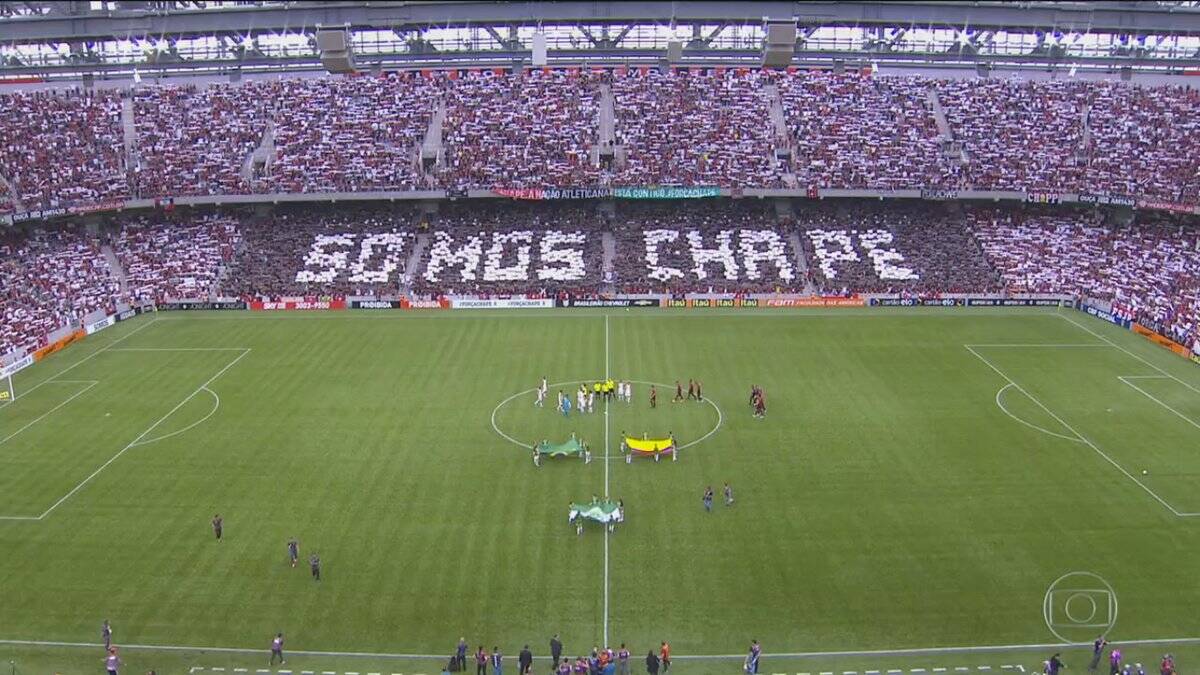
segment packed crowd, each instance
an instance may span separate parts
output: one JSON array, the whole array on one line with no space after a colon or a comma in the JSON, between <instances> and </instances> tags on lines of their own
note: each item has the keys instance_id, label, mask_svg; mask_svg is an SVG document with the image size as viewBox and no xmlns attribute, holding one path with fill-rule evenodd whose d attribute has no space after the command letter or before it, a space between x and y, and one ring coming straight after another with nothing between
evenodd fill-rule
<instances>
[{"instance_id":1,"label":"packed crowd","mask_svg":"<svg viewBox=\"0 0 1200 675\"><path fill-rule=\"evenodd\" d=\"M444 207L432 224L428 250L422 255L422 267L414 277L413 291L425 296L459 293L489 295L526 294L548 297L564 293L577 294L595 291L602 278L603 252L601 229L594 205L571 205L510 203L484 209L468 204L454 204Z\"/></svg>"},{"instance_id":2,"label":"packed crowd","mask_svg":"<svg viewBox=\"0 0 1200 675\"><path fill-rule=\"evenodd\" d=\"M121 121L122 100L118 92L106 90L84 91L73 90L62 92L14 92L0 96L0 172L11 187L11 202L18 202L28 210L64 206L75 203L103 201L128 195L129 189L123 152L123 133Z\"/></svg>"},{"instance_id":3,"label":"packed crowd","mask_svg":"<svg viewBox=\"0 0 1200 675\"><path fill-rule=\"evenodd\" d=\"M857 74L834 74L826 72L803 72L775 78L795 153L792 163L799 185L805 186L872 189L903 189L943 185L954 170L954 165L942 161L938 128L929 101L929 81L918 77L863 77Z\"/></svg>"},{"instance_id":4,"label":"packed crowd","mask_svg":"<svg viewBox=\"0 0 1200 675\"><path fill-rule=\"evenodd\" d=\"M969 188L1117 194L1184 202L1200 201L1200 90L1178 86L1143 86L1111 81L975 79L938 80L907 76L761 71L743 68L682 69L624 68L609 72L537 70L516 74L492 71L254 80L235 85L145 86L132 92L131 166L125 164L122 93L107 90L12 93L0 96L0 174L12 187L0 199L0 209L33 208L125 198L238 193L405 190L445 188L713 185L736 188L796 186L839 188ZM438 110L444 108L441 164L428 170L421 167L420 147ZM612 95L614 157L597 152L606 129L606 89ZM775 160L777 150L793 153L787 163ZM936 111L939 103L947 126L940 130ZM963 152L949 152L951 136Z\"/></svg>"},{"instance_id":5,"label":"packed crowd","mask_svg":"<svg viewBox=\"0 0 1200 675\"><path fill-rule=\"evenodd\" d=\"M443 184L450 187L499 186L505 187L590 186L599 183L599 167L592 162L592 149L598 144L599 78L589 72L532 70L524 76L498 75L491 70L464 76L445 91L446 113L443 129L446 160L441 175Z\"/></svg>"},{"instance_id":6,"label":"packed crowd","mask_svg":"<svg viewBox=\"0 0 1200 675\"><path fill-rule=\"evenodd\" d=\"M283 297L339 295L397 295L406 272L417 214L409 205L342 205L320 208L304 205L281 207L267 217L245 219L240 227L244 243L221 283L221 291L224 296L273 299Z\"/></svg>"},{"instance_id":7,"label":"packed crowd","mask_svg":"<svg viewBox=\"0 0 1200 675\"><path fill-rule=\"evenodd\" d=\"M595 202L451 202L429 215L405 204L282 206L269 213L178 211L118 217L90 229L82 225L12 228L0 236L0 353L39 346L47 334L94 311L136 301L209 298L216 295L268 299L300 296L415 295L593 295L603 292L672 294L811 292L830 295L871 293L922 294L998 292L1067 294L1104 300L1189 347L1197 340L1200 305L1200 234L1194 219L1141 212L1129 224L1115 224L1113 212L1060 206L964 206L954 203L830 200L794 202L789 210L761 200L623 202L606 215Z\"/></svg>"},{"instance_id":8,"label":"packed crowd","mask_svg":"<svg viewBox=\"0 0 1200 675\"><path fill-rule=\"evenodd\" d=\"M251 192L251 185L242 176L245 159L258 145L266 129L275 100L264 83L251 82L238 86L225 85L172 87L154 86L134 90L135 127L138 139L136 164L134 169L139 195L150 198L191 195L236 194Z\"/></svg>"},{"instance_id":9,"label":"packed crowd","mask_svg":"<svg viewBox=\"0 0 1200 675\"><path fill-rule=\"evenodd\" d=\"M170 299L193 299L210 297L216 289L218 278L224 267L232 259L240 244L240 235L237 218L221 214L205 214L198 217L176 222L160 217L136 217L125 222L124 226L111 238L113 249L126 277L126 297L136 302L158 302Z\"/></svg>"},{"instance_id":10,"label":"packed crowd","mask_svg":"<svg viewBox=\"0 0 1200 675\"><path fill-rule=\"evenodd\" d=\"M1055 209L1035 210L978 209L967 212L968 222L989 260L1001 274L1006 290L1025 293L1064 293L1113 302L1145 324L1159 328L1161 332L1190 347L1197 339L1197 314L1200 309L1200 234L1193 223L1186 224L1163 216L1147 216L1125 226L1106 224L1097 212Z\"/></svg>"},{"instance_id":11,"label":"packed crowd","mask_svg":"<svg viewBox=\"0 0 1200 675\"><path fill-rule=\"evenodd\" d=\"M277 81L271 84L273 101L278 102L274 111L274 138L277 156L267 172L267 183L272 191L287 192L410 190L424 187L419 165L419 147L429 126L434 104L439 92L437 81L421 77L393 76L384 77L322 78Z\"/></svg>"},{"instance_id":12,"label":"packed crowd","mask_svg":"<svg viewBox=\"0 0 1200 675\"><path fill-rule=\"evenodd\" d=\"M621 185L706 185L772 187L779 185L780 170L772 155L775 135L769 117L769 101L762 84L769 78L763 73L718 69L711 72L678 71L667 75L656 69L642 69L615 76L612 83L616 121L615 132L617 144L624 146L625 166L618 170L612 181Z\"/></svg>"},{"instance_id":13,"label":"packed crowd","mask_svg":"<svg viewBox=\"0 0 1200 675\"><path fill-rule=\"evenodd\" d=\"M731 201L693 204L667 203L622 205L614 230L618 253L614 262L617 286L625 293L748 292L793 291L804 288L796 269L795 247L789 240L790 227L781 223L769 204Z\"/></svg>"},{"instance_id":14,"label":"packed crowd","mask_svg":"<svg viewBox=\"0 0 1200 675\"><path fill-rule=\"evenodd\" d=\"M981 189L1028 190L1047 192L1075 191L1081 184L1085 162L1075 154L1081 147L1087 98L1096 89L1093 83L1078 81L1035 81L988 79L984 80L945 80L937 84L938 96L956 139L967 153L963 172L954 186L973 186Z\"/></svg>"},{"instance_id":15,"label":"packed crowd","mask_svg":"<svg viewBox=\"0 0 1200 675\"><path fill-rule=\"evenodd\" d=\"M15 350L29 350L42 346L47 335L69 323L79 321L96 310L112 308L119 293L119 286L100 248L99 240L78 227L17 230L0 235L0 356Z\"/></svg>"},{"instance_id":16,"label":"packed crowd","mask_svg":"<svg viewBox=\"0 0 1200 675\"><path fill-rule=\"evenodd\" d=\"M817 292L830 295L853 293L960 293L998 290L999 280L961 215L946 208L932 208L927 204L828 201L800 206L796 213L810 278Z\"/></svg>"}]
</instances>

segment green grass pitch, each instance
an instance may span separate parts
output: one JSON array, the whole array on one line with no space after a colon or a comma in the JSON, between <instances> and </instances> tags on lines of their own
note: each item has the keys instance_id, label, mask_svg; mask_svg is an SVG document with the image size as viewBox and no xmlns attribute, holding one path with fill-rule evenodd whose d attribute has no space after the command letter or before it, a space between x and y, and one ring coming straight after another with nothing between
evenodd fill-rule
<instances>
[{"instance_id":1,"label":"green grass pitch","mask_svg":"<svg viewBox=\"0 0 1200 675\"><path fill-rule=\"evenodd\" d=\"M1031 668L1051 651L1040 646L999 653L777 656L796 653L1054 643L1087 639L1116 614L1111 640L1196 638L1200 582L1192 558L1200 551L1200 369L1134 335L1071 310L960 310L445 312L285 314L165 313L119 324L17 375L17 399L0 412L0 673L102 673L100 648L16 642L96 643L102 619L112 620L118 645L248 648L262 654L126 648L127 672L265 668L269 636L283 630L290 649L331 654L292 656L288 670L434 673L460 636L514 656L526 642L541 656L551 633L560 632L571 656L626 641L639 658L662 640L671 641L680 673L737 673L741 661L682 657L742 654L753 637L764 645L764 672ZM635 385L634 402L568 418L534 406L532 389L543 375L566 389L605 375L667 385L697 377L713 405L670 402L673 390L660 386L658 409L648 409L646 384ZM580 538L565 520L568 502L606 493L625 501L627 522L610 536L590 526ZM621 433L674 433L683 448L678 462L612 461ZM551 461L541 468L496 429L523 443L577 434L591 445L597 461ZM320 585L284 560L290 535L325 562ZM1195 647L1147 644L1127 650L1152 667L1163 650L1200 660ZM764 387L768 418L753 420L747 402L750 384ZM704 512L699 496L709 483L719 492L713 514ZM225 519L225 541L216 544L208 523L218 511ZM718 498L723 481L733 484L738 503L726 509ZM341 652L439 655L439 659L352 656ZM1067 649L1069 666L1085 670L1087 653Z\"/></svg>"}]
</instances>

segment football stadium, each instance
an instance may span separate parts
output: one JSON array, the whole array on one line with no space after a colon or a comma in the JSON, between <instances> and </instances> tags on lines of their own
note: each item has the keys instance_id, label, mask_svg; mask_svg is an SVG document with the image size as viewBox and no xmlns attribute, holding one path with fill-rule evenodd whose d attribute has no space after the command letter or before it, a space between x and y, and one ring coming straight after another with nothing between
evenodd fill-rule
<instances>
[{"instance_id":1,"label":"football stadium","mask_svg":"<svg viewBox=\"0 0 1200 675\"><path fill-rule=\"evenodd\" d=\"M0 675L440 675L738 675L1138 675L1200 672L1200 334L1200 2L289 2L0 2Z\"/></svg>"}]
</instances>

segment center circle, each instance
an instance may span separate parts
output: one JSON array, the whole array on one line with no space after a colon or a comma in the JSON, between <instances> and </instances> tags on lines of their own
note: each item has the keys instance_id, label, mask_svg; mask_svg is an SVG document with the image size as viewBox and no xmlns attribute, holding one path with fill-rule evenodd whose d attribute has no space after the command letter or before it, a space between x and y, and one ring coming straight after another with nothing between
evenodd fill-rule
<instances>
[{"instance_id":1,"label":"center circle","mask_svg":"<svg viewBox=\"0 0 1200 675\"><path fill-rule=\"evenodd\" d=\"M491 412L490 419L492 428L499 436L520 447L527 450L533 446L536 441L522 441L505 432L497 422L497 415L502 408L514 401L526 396L533 396L536 392L537 388L531 388L511 395L499 402ZM700 401L707 404L713 408L717 416L715 425L701 436L678 446L679 451L696 445L708 439L720 429L723 423L723 414L719 406L710 398L705 398ZM547 384L548 390L569 385L576 386L582 383L601 381L608 378L570 380ZM648 386L652 385L664 391L671 391L674 385L638 380L623 380L630 383ZM596 455L597 459L603 458L607 459L624 457L620 455L610 455Z\"/></svg>"},{"instance_id":2,"label":"center circle","mask_svg":"<svg viewBox=\"0 0 1200 675\"><path fill-rule=\"evenodd\" d=\"M1069 620L1078 624L1084 624L1090 622L1095 616L1098 608L1095 600L1091 595L1083 593L1076 593L1068 597L1064 605L1064 610ZM1090 613L1085 618L1080 618L1074 615L1072 611L1072 603L1081 598L1091 604Z\"/></svg>"}]
</instances>

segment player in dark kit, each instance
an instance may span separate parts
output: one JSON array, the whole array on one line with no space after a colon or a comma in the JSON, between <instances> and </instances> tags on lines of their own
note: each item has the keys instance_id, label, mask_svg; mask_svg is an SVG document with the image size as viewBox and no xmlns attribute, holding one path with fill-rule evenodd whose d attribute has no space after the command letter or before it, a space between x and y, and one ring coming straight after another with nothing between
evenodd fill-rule
<instances>
[{"instance_id":1,"label":"player in dark kit","mask_svg":"<svg viewBox=\"0 0 1200 675\"><path fill-rule=\"evenodd\" d=\"M657 393L655 385L651 385L649 394L649 398L650 406L652 409L656 408L657 397Z\"/></svg>"},{"instance_id":2,"label":"player in dark kit","mask_svg":"<svg viewBox=\"0 0 1200 675\"><path fill-rule=\"evenodd\" d=\"M702 388L702 384L698 379L696 382L696 396L698 401L703 401Z\"/></svg>"},{"instance_id":3,"label":"player in dark kit","mask_svg":"<svg viewBox=\"0 0 1200 675\"><path fill-rule=\"evenodd\" d=\"M299 555L299 542L294 537L288 540L287 547L290 563L292 568L296 568Z\"/></svg>"},{"instance_id":4,"label":"player in dark kit","mask_svg":"<svg viewBox=\"0 0 1200 675\"><path fill-rule=\"evenodd\" d=\"M219 514L215 514L211 522L211 525L216 539L219 543L222 539L223 529L223 520Z\"/></svg>"},{"instance_id":5,"label":"player in dark kit","mask_svg":"<svg viewBox=\"0 0 1200 675\"><path fill-rule=\"evenodd\" d=\"M112 630L108 620L104 620L102 626L102 638L104 645L105 653L112 647Z\"/></svg>"},{"instance_id":6,"label":"player in dark kit","mask_svg":"<svg viewBox=\"0 0 1200 675\"><path fill-rule=\"evenodd\" d=\"M1098 671L1100 662L1103 657L1103 652L1105 647L1108 643L1104 637L1100 635L1093 643L1093 652L1092 659L1089 664L1088 669L1090 672L1094 672Z\"/></svg>"},{"instance_id":7,"label":"player in dark kit","mask_svg":"<svg viewBox=\"0 0 1200 675\"><path fill-rule=\"evenodd\" d=\"M696 383L693 379L689 379L689 383L687 399L690 400L698 400L696 393Z\"/></svg>"},{"instance_id":8,"label":"player in dark kit","mask_svg":"<svg viewBox=\"0 0 1200 675\"><path fill-rule=\"evenodd\" d=\"M321 564L319 556L315 553L310 556L309 560L312 577L318 583L321 579L321 575L320 566Z\"/></svg>"},{"instance_id":9,"label":"player in dark kit","mask_svg":"<svg viewBox=\"0 0 1200 675\"><path fill-rule=\"evenodd\" d=\"M682 402L684 399L683 393L682 386L678 379L675 384L676 393L674 397L673 402Z\"/></svg>"}]
</instances>

